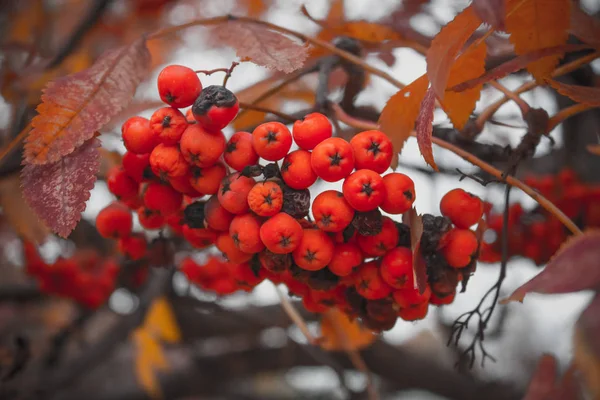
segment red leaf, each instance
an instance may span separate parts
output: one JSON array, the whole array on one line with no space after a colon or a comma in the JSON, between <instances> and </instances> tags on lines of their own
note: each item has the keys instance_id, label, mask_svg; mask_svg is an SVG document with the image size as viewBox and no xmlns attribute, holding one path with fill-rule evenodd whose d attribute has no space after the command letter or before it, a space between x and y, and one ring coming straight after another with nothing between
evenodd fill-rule
<instances>
[{"instance_id":1,"label":"red leaf","mask_svg":"<svg viewBox=\"0 0 600 400\"><path fill-rule=\"evenodd\" d=\"M96 174L100 166L100 156L98 150L100 143L98 139L92 138L79 147L75 151L52 164L38 165L28 165L23 168L21 178L24 198L38 216L51 229L62 237L67 237L81 218L81 213L86 209L86 202L90 196L90 191L94 186L96 179Z\"/></svg>"},{"instance_id":2,"label":"red leaf","mask_svg":"<svg viewBox=\"0 0 600 400\"><path fill-rule=\"evenodd\" d=\"M571 11L570 33L585 43L587 43L597 48L600 48L600 20L591 16L583 11L578 7L572 6Z\"/></svg>"},{"instance_id":3,"label":"red leaf","mask_svg":"<svg viewBox=\"0 0 600 400\"><path fill-rule=\"evenodd\" d=\"M573 362L579 372L581 373L589 391L593 398L600 396L600 368L600 294L598 291L590 303L582 313L577 321L574 336L574 353Z\"/></svg>"},{"instance_id":4,"label":"red leaf","mask_svg":"<svg viewBox=\"0 0 600 400\"><path fill-rule=\"evenodd\" d=\"M505 29L505 21L506 7L505 0L473 0L472 5L475 13L483 22L492 26L495 30L504 31Z\"/></svg>"},{"instance_id":5,"label":"red leaf","mask_svg":"<svg viewBox=\"0 0 600 400\"><path fill-rule=\"evenodd\" d=\"M568 97L573 100L580 103L587 104L595 106L600 106L600 87L588 87L584 86L574 85L567 84L553 80L546 81L556 90L561 94Z\"/></svg>"},{"instance_id":6,"label":"red leaf","mask_svg":"<svg viewBox=\"0 0 600 400\"><path fill-rule=\"evenodd\" d=\"M415 124L416 136L419 148L420 151L425 160L434 170L439 171L433 157L432 146L432 137L435 102L435 95L433 88L429 88L426 93L421 103L421 106Z\"/></svg>"},{"instance_id":7,"label":"red leaf","mask_svg":"<svg viewBox=\"0 0 600 400\"><path fill-rule=\"evenodd\" d=\"M422 216L417 213L415 208L413 207L402 215L402 222L410 227L411 249L413 256L413 276L414 288L419 290L421 294L425 291L427 284L427 277L425 261L420 253L420 243L423 232L423 227Z\"/></svg>"},{"instance_id":8,"label":"red leaf","mask_svg":"<svg viewBox=\"0 0 600 400\"><path fill-rule=\"evenodd\" d=\"M286 36L280 33L271 30L263 26L247 22L235 21L230 21L213 28L213 32L218 40L236 49L236 53L239 58L243 60L248 60L267 68L281 71L286 73L290 73L302 67L308 56L308 50L307 46L300 44Z\"/></svg>"},{"instance_id":9,"label":"red leaf","mask_svg":"<svg viewBox=\"0 0 600 400\"><path fill-rule=\"evenodd\" d=\"M506 31L511 34L509 39L514 45L516 55L523 55L539 49L563 45L567 42L570 19L570 0L508 0L509 11L506 17ZM554 69L562 55L558 54L532 62L527 66L527 70L539 81L549 76Z\"/></svg>"},{"instance_id":10,"label":"red leaf","mask_svg":"<svg viewBox=\"0 0 600 400\"><path fill-rule=\"evenodd\" d=\"M457 55L462 49L466 42L481 24L481 22L474 13L473 8L469 6L460 13L439 32L432 41L426 55L427 67L427 74L432 86L433 90L440 100L443 99L451 67L454 62Z\"/></svg>"},{"instance_id":11,"label":"red leaf","mask_svg":"<svg viewBox=\"0 0 600 400\"><path fill-rule=\"evenodd\" d=\"M393 144L394 148L396 154L401 152L405 142L410 137L415 125L415 121L419 113L420 105L426 93L429 83L426 74L422 76L405 87L390 98L383 109L378 122L381 130L389 136Z\"/></svg>"},{"instance_id":12,"label":"red leaf","mask_svg":"<svg viewBox=\"0 0 600 400\"><path fill-rule=\"evenodd\" d=\"M41 164L52 163L72 152L90 138L126 106L132 98L139 83L147 72L150 62L150 56L144 39L139 39L130 45L108 51L89 68L80 72L57 79L47 85L42 96L42 103L36 108L39 114L32 121L33 128L26 140L24 147L24 159L26 164Z\"/></svg>"},{"instance_id":13,"label":"red leaf","mask_svg":"<svg viewBox=\"0 0 600 400\"><path fill-rule=\"evenodd\" d=\"M532 62L539 60L546 57L566 53L564 52L576 51L588 48L588 45L561 45L537 50L530 53L519 56L508 61L490 70L484 74L476 78L465 81L448 89L450 91L460 92L472 88L490 81L499 79L524 68Z\"/></svg>"},{"instance_id":14,"label":"red leaf","mask_svg":"<svg viewBox=\"0 0 600 400\"><path fill-rule=\"evenodd\" d=\"M510 301L522 301L526 294L531 292L551 294L577 292L583 290L600 288L600 268L598 268L598 260L600 260L600 230L594 230L574 237L567 241L553 257L542 272L518 288L507 298L502 300L501 303L506 303Z\"/></svg>"},{"instance_id":15,"label":"red leaf","mask_svg":"<svg viewBox=\"0 0 600 400\"><path fill-rule=\"evenodd\" d=\"M463 129L475 107L476 103L480 97L480 93L483 85L479 84L469 90L459 93L446 91L445 99L441 102L444 110L452 122L455 128L459 130ZM448 80L448 86L453 85L471 77L476 77L485 72L485 61L487 53L487 47L485 41L479 43L470 47L461 54L452 66Z\"/></svg>"},{"instance_id":16,"label":"red leaf","mask_svg":"<svg viewBox=\"0 0 600 400\"><path fill-rule=\"evenodd\" d=\"M522 400L546 400L551 397L556 382L557 366L557 360L551 355L546 354L541 357L535 372L531 380L524 398Z\"/></svg>"}]
</instances>

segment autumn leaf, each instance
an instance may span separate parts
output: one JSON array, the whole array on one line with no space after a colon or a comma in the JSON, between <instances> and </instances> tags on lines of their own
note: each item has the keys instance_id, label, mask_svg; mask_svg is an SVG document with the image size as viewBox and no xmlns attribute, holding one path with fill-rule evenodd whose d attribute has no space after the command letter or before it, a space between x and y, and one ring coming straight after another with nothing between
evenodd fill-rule
<instances>
[{"instance_id":1,"label":"autumn leaf","mask_svg":"<svg viewBox=\"0 0 600 400\"><path fill-rule=\"evenodd\" d=\"M457 55L462 49L464 45L474 32L481 25L481 21L475 14L473 9L470 5L460 13L450 22L442 28L432 41L426 55L427 67L427 74L434 92L440 100L443 100L447 83L450 73L451 67L455 60Z\"/></svg>"},{"instance_id":2,"label":"autumn leaf","mask_svg":"<svg viewBox=\"0 0 600 400\"><path fill-rule=\"evenodd\" d=\"M547 83L564 96L568 97L576 102L596 106L600 106L600 87L590 87L567 84L553 80L548 80Z\"/></svg>"},{"instance_id":3,"label":"autumn leaf","mask_svg":"<svg viewBox=\"0 0 600 400\"><path fill-rule=\"evenodd\" d=\"M425 291L427 284L426 266L420 251L420 247L421 237L423 233L423 227L422 216L417 213L415 208L413 207L402 215L402 222L410 227L411 249L413 256L413 276L414 288L419 290L421 294Z\"/></svg>"},{"instance_id":4,"label":"autumn leaf","mask_svg":"<svg viewBox=\"0 0 600 400\"><path fill-rule=\"evenodd\" d=\"M0 180L0 207L9 224L12 226L15 231L25 239L35 243L43 243L49 233L48 228L38 219L36 215L28 205L23 203L22 196L21 180L18 173L8 176Z\"/></svg>"},{"instance_id":5,"label":"autumn leaf","mask_svg":"<svg viewBox=\"0 0 600 400\"><path fill-rule=\"evenodd\" d=\"M425 160L434 170L438 171L438 168L433 158L432 141L433 126L432 125L434 116L435 102L435 94L431 86L427 91L421 103L420 109L415 123L415 127L417 142L421 153Z\"/></svg>"},{"instance_id":6,"label":"autumn leaf","mask_svg":"<svg viewBox=\"0 0 600 400\"><path fill-rule=\"evenodd\" d=\"M38 114L32 121L33 128L26 140L24 147L24 159L26 164L39 164L54 163L69 154L91 137L116 114L120 112L131 100L139 83L146 73L150 62L150 56L144 39L140 39L130 45L110 51L97 60L94 65L83 71L57 79L47 85L42 96L42 103L37 108Z\"/></svg>"},{"instance_id":7,"label":"autumn leaf","mask_svg":"<svg viewBox=\"0 0 600 400\"><path fill-rule=\"evenodd\" d=\"M505 30L505 23L506 5L505 0L473 0L472 5L475 13L483 22L488 24L496 30L503 31Z\"/></svg>"},{"instance_id":8,"label":"autumn leaf","mask_svg":"<svg viewBox=\"0 0 600 400\"><path fill-rule=\"evenodd\" d=\"M136 347L137 351L135 359L135 371L140 384L151 398L155 399L159 399L163 397L162 391L156 377L157 372L165 372L170 369L170 365L164 353L162 345L163 342L172 343L177 343L181 341L181 333L173 312L171 305L165 297L155 299L146 316L144 323L132 333L132 339Z\"/></svg>"},{"instance_id":9,"label":"autumn leaf","mask_svg":"<svg viewBox=\"0 0 600 400\"><path fill-rule=\"evenodd\" d=\"M586 13L578 7L572 4L571 12L570 33L585 43L589 44L597 48L600 48L600 20Z\"/></svg>"},{"instance_id":10,"label":"autumn leaf","mask_svg":"<svg viewBox=\"0 0 600 400\"><path fill-rule=\"evenodd\" d=\"M506 16L506 30L510 34L509 41L514 44L515 53L519 55L527 54L540 49L564 45L568 38L568 31L570 23L570 0L509 0L507 9L511 10ZM559 54L530 63L526 69L539 81L549 76L563 55Z\"/></svg>"},{"instance_id":11,"label":"autumn leaf","mask_svg":"<svg viewBox=\"0 0 600 400\"><path fill-rule=\"evenodd\" d=\"M405 142L410 137L415 125L415 122L420 110L420 105L427 91L429 84L426 74L422 76L405 87L390 98L383 109L378 121L379 129L387 135L391 140L396 154L401 152Z\"/></svg>"},{"instance_id":12,"label":"autumn leaf","mask_svg":"<svg viewBox=\"0 0 600 400\"><path fill-rule=\"evenodd\" d=\"M23 196L28 204L42 221L53 231L63 237L67 237L81 218L81 213L86 209L86 202L90 196L90 191L94 186L96 175L100 166L100 158L98 148L100 144L98 139L92 138L79 147L73 152L54 163L41 165L30 164L25 166L21 173L21 181L23 192Z\"/></svg>"},{"instance_id":13,"label":"autumn leaf","mask_svg":"<svg viewBox=\"0 0 600 400\"><path fill-rule=\"evenodd\" d=\"M580 316L575 326L574 339L574 357L573 362L577 369L582 375L588 389L593 398L600 398L600 297L600 293L596 292L595 296Z\"/></svg>"},{"instance_id":14,"label":"autumn leaf","mask_svg":"<svg viewBox=\"0 0 600 400\"><path fill-rule=\"evenodd\" d=\"M270 69L281 71L286 73L290 73L302 67L308 56L308 50L307 46L300 44L284 35L257 24L233 20L217 26L213 28L213 33L219 41L236 49L237 56L244 60L248 60Z\"/></svg>"},{"instance_id":15,"label":"autumn leaf","mask_svg":"<svg viewBox=\"0 0 600 400\"><path fill-rule=\"evenodd\" d=\"M588 145L587 148L588 152L595 155L600 156L600 144L596 144L594 145Z\"/></svg>"},{"instance_id":16,"label":"autumn leaf","mask_svg":"<svg viewBox=\"0 0 600 400\"><path fill-rule=\"evenodd\" d=\"M452 122L455 128L459 130L463 129L475 107L476 104L480 97L480 93L483 85L479 84L468 90L458 93L450 91L446 91L445 97L441 103L442 107ZM463 53L459 57L452 66L448 80L448 86L452 86L467 79L475 78L485 72L485 62L487 51L486 43L482 41L472 46Z\"/></svg>"},{"instance_id":17,"label":"autumn leaf","mask_svg":"<svg viewBox=\"0 0 600 400\"><path fill-rule=\"evenodd\" d=\"M371 331L362 326L358 320L352 320L344 313L338 309L333 308L323 314L321 322L321 336L319 343L322 348L329 351L352 350L359 350L368 346L378 337Z\"/></svg>"},{"instance_id":18,"label":"autumn leaf","mask_svg":"<svg viewBox=\"0 0 600 400\"><path fill-rule=\"evenodd\" d=\"M557 366L557 361L552 355L546 354L540 358L533 376L528 386L527 391L523 400L545 400L549 398L553 391L556 380Z\"/></svg>"},{"instance_id":19,"label":"autumn leaf","mask_svg":"<svg viewBox=\"0 0 600 400\"><path fill-rule=\"evenodd\" d=\"M542 272L518 288L507 298L500 302L518 301L522 302L526 294L531 292L549 294L577 292L588 289L600 289L600 268L598 268L598 260L600 260L600 230L593 230L574 237L565 242L559 250L548 263Z\"/></svg>"},{"instance_id":20,"label":"autumn leaf","mask_svg":"<svg viewBox=\"0 0 600 400\"><path fill-rule=\"evenodd\" d=\"M589 47L586 45L563 45L536 50L530 53L519 56L512 59L488 71L484 74L475 78L469 79L453 86L450 83L448 91L460 92L486 83L495 80L505 77L526 67L532 62L551 56L558 54L562 54L566 52L582 50Z\"/></svg>"}]
</instances>

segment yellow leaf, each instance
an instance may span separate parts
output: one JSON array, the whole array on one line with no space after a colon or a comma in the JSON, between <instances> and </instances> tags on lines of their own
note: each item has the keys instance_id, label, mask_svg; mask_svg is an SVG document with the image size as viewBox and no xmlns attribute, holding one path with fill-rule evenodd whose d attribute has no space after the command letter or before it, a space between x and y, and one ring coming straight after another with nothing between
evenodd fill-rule
<instances>
[{"instance_id":1,"label":"yellow leaf","mask_svg":"<svg viewBox=\"0 0 600 400\"><path fill-rule=\"evenodd\" d=\"M381 114L378 122L381 130L390 138L394 146L395 153L401 152L404 144L413 131L416 119L419 113L421 103L429 86L429 82L426 74L422 76L405 87L390 98L386 104Z\"/></svg>"},{"instance_id":2,"label":"yellow leaf","mask_svg":"<svg viewBox=\"0 0 600 400\"><path fill-rule=\"evenodd\" d=\"M369 346L375 340L377 336L371 331L362 326L357 320L350 320L348 316L338 309L332 308L324 314L321 323L321 338L318 342L322 348L329 351L350 350L358 350Z\"/></svg>"},{"instance_id":3,"label":"yellow leaf","mask_svg":"<svg viewBox=\"0 0 600 400\"><path fill-rule=\"evenodd\" d=\"M467 80L474 79L485 73L485 60L487 52L485 41L481 41L478 45L472 46L459 56L450 70L450 74L448 78L447 88L451 87ZM462 130L475 107L476 102L479 100L481 90L484 84L480 84L470 89L460 92L446 91L444 99L441 103L444 110L452 122L455 128Z\"/></svg>"},{"instance_id":4,"label":"yellow leaf","mask_svg":"<svg viewBox=\"0 0 600 400\"><path fill-rule=\"evenodd\" d=\"M28 205L23 199L19 173L5 177L0 182L0 207L4 215L8 222L19 235L34 243L43 243L49 233L48 229L38 218Z\"/></svg>"},{"instance_id":5,"label":"yellow leaf","mask_svg":"<svg viewBox=\"0 0 600 400\"><path fill-rule=\"evenodd\" d=\"M135 370L138 381L148 395L154 399L158 399L163 398L163 395L155 373L162 371L165 372L170 369L170 364L164 354L162 346L162 342L176 343L181 341L181 333L172 310L171 306L166 298L162 297L155 300L149 309L143 324L132 333L132 339L136 347L137 352L135 360Z\"/></svg>"},{"instance_id":6,"label":"yellow leaf","mask_svg":"<svg viewBox=\"0 0 600 400\"><path fill-rule=\"evenodd\" d=\"M514 44L516 53L520 55L527 54L539 49L563 45L567 42L570 23L571 0L510 0L507 4L508 13L505 22L507 31L510 35L510 42ZM549 76L562 56L559 54L534 61L527 66L527 70L539 81Z\"/></svg>"}]
</instances>

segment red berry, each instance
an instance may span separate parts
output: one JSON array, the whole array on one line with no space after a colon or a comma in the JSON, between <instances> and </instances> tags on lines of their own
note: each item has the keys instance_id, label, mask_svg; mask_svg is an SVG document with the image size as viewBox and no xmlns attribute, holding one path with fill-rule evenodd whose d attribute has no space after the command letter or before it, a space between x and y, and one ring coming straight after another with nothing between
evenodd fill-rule
<instances>
[{"instance_id":1,"label":"red berry","mask_svg":"<svg viewBox=\"0 0 600 400\"><path fill-rule=\"evenodd\" d=\"M177 146L168 146L160 143L152 152L149 160L152 172L162 180L165 181L169 178L174 177L181 177L187 175L189 172L189 165L184 158L181 152Z\"/></svg>"},{"instance_id":2,"label":"red berry","mask_svg":"<svg viewBox=\"0 0 600 400\"><path fill-rule=\"evenodd\" d=\"M204 168L192 167L191 174L189 181L193 188L198 191L205 194L216 194L221 182L227 174L225 166L222 163L218 162L212 166Z\"/></svg>"},{"instance_id":3,"label":"red berry","mask_svg":"<svg viewBox=\"0 0 600 400\"><path fill-rule=\"evenodd\" d=\"M319 177L328 182L336 182L348 176L354 168L354 156L352 146L345 140L337 137L333 137L323 141L316 146L311 154L311 165L314 171Z\"/></svg>"},{"instance_id":4,"label":"red berry","mask_svg":"<svg viewBox=\"0 0 600 400\"><path fill-rule=\"evenodd\" d=\"M332 258L334 249L334 244L331 238L324 232L318 229L304 229L302 238L299 245L293 252L293 257L296 264L301 268L310 271L316 271L325 268Z\"/></svg>"},{"instance_id":5,"label":"red berry","mask_svg":"<svg viewBox=\"0 0 600 400\"><path fill-rule=\"evenodd\" d=\"M177 144L188 125L186 118L178 109L170 107L163 107L154 112L150 119L151 127L161 143L168 145L173 145Z\"/></svg>"},{"instance_id":6,"label":"red berry","mask_svg":"<svg viewBox=\"0 0 600 400\"><path fill-rule=\"evenodd\" d=\"M221 131L212 132L210 133L197 124L188 126L181 137L180 146L181 151L185 159L190 163L202 168L209 167L216 163L223 153L226 143L224 135Z\"/></svg>"},{"instance_id":7,"label":"red berry","mask_svg":"<svg viewBox=\"0 0 600 400\"><path fill-rule=\"evenodd\" d=\"M314 200L312 206L312 213L316 224L321 230L329 232L341 232L352 222L355 212L345 199L342 193L334 190L328 190L319 194Z\"/></svg>"},{"instance_id":8,"label":"red berry","mask_svg":"<svg viewBox=\"0 0 600 400\"><path fill-rule=\"evenodd\" d=\"M348 202L355 210L364 212L376 209L383 201L386 195L386 188L380 175L374 171L363 169L355 172L346 178L343 184L343 193L345 198Z\"/></svg>"},{"instance_id":9,"label":"red berry","mask_svg":"<svg viewBox=\"0 0 600 400\"><path fill-rule=\"evenodd\" d=\"M288 186L296 190L305 189L309 187L316 182L317 176L311 166L311 153L305 150L300 149L292 152L285 156L282 163L281 170L281 174L284 181Z\"/></svg>"},{"instance_id":10,"label":"red berry","mask_svg":"<svg viewBox=\"0 0 600 400\"><path fill-rule=\"evenodd\" d=\"M252 142L252 134L245 132L235 132L227 143L223 156L224 160L229 166L237 171L242 171L247 166L258 164L259 157L254 148Z\"/></svg>"},{"instance_id":11,"label":"red berry","mask_svg":"<svg viewBox=\"0 0 600 400\"><path fill-rule=\"evenodd\" d=\"M336 244L332 259L328 265L329 270L336 275L341 277L348 276L358 267L363 263L363 255L360 249L356 244L350 243Z\"/></svg>"},{"instance_id":12,"label":"red berry","mask_svg":"<svg viewBox=\"0 0 600 400\"><path fill-rule=\"evenodd\" d=\"M445 234L440 241L440 246L443 246L441 251L450 266L456 268L462 268L469 265L478 248L478 243L477 238L471 230L454 228Z\"/></svg>"},{"instance_id":13,"label":"red berry","mask_svg":"<svg viewBox=\"0 0 600 400\"><path fill-rule=\"evenodd\" d=\"M183 235L186 240L194 247L200 249L205 248L215 243L217 238L217 233L211 229L197 228L192 228L187 225L183 225Z\"/></svg>"},{"instance_id":14,"label":"red berry","mask_svg":"<svg viewBox=\"0 0 600 400\"><path fill-rule=\"evenodd\" d=\"M433 293L432 293L430 298L429 303L435 305L445 305L450 304L454 301L456 293L456 291L454 291L449 294L444 296L435 295L437 294Z\"/></svg>"},{"instance_id":15,"label":"red berry","mask_svg":"<svg viewBox=\"0 0 600 400\"><path fill-rule=\"evenodd\" d=\"M320 113L307 114L304 118L295 122L293 126L293 139L300 148L306 150L311 150L315 148L315 146L332 136L332 126L327 117Z\"/></svg>"},{"instance_id":16,"label":"red berry","mask_svg":"<svg viewBox=\"0 0 600 400\"><path fill-rule=\"evenodd\" d=\"M357 243L365 255L369 256L381 256L390 250L397 246L399 238L395 222L388 217L383 217L383 222L381 231L377 234L368 236L357 234Z\"/></svg>"},{"instance_id":17,"label":"red berry","mask_svg":"<svg viewBox=\"0 0 600 400\"><path fill-rule=\"evenodd\" d=\"M152 210L145 207L140 207L137 212L139 221L142 226L143 227L150 230L161 229L165 223L165 217L161 215L158 211Z\"/></svg>"},{"instance_id":18,"label":"red berry","mask_svg":"<svg viewBox=\"0 0 600 400\"><path fill-rule=\"evenodd\" d=\"M205 220L209 227L215 230L220 231L229 231L230 224L233 219L234 215L221 206L217 196L213 194L206 203L204 207L204 212Z\"/></svg>"},{"instance_id":19,"label":"red berry","mask_svg":"<svg viewBox=\"0 0 600 400\"><path fill-rule=\"evenodd\" d=\"M142 117L136 116L128 119L122 126L122 136L124 144L128 151L139 154L150 153L159 142L157 136L150 126L150 121Z\"/></svg>"},{"instance_id":20,"label":"red berry","mask_svg":"<svg viewBox=\"0 0 600 400\"><path fill-rule=\"evenodd\" d=\"M250 209L259 216L268 217L278 214L282 208L284 195L280 186L276 183L272 181L268 181L264 182L260 182L255 184L248 194L247 201Z\"/></svg>"},{"instance_id":21,"label":"red berry","mask_svg":"<svg viewBox=\"0 0 600 400\"><path fill-rule=\"evenodd\" d=\"M145 205L148 209L157 211L164 216L177 212L181 206L183 198L182 194L176 191L170 186L155 182L148 183L148 185L144 193L143 199Z\"/></svg>"},{"instance_id":22,"label":"red berry","mask_svg":"<svg viewBox=\"0 0 600 400\"><path fill-rule=\"evenodd\" d=\"M248 197L249 192L251 191L255 184L254 179L243 176L238 173L237 173L226 176L221 183L217 193L219 201L222 207L234 214L241 214L245 213L249 210Z\"/></svg>"},{"instance_id":23,"label":"red berry","mask_svg":"<svg viewBox=\"0 0 600 400\"><path fill-rule=\"evenodd\" d=\"M239 110L239 104L235 95L229 90L223 86L217 85L212 85L203 89L198 97L195 101L192 107L192 112L198 124L208 131L213 132L219 131L227 126L235 117Z\"/></svg>"},{"instance_id":24,"label":"red berry","mask_svg":"<svg viewBox=\"0 0 600 400\"><path fill-rule=\"evenodd\" d=\"M264 249L265 246L260 238L260 232L261 222L257 217L247 212L246 214L236 215L233 219L230 226L229 233L237 247L243 252L251 254L257 253Z\"/></svg>"},{"instance_id":25,"label":"red berry","mask_svg":"<svg viewBox=\"0 0 600 400\"><path fill-rule=\"evenodd\" d=\"M406 321L412 321L421 320L425 318L428 312L429 302L425 301L420 303L419 303L406 308L401 308L398 312L398 316L402 319Z\"/></svg>"},{"instance_id":26,"label":"red berry","mask_svg":"<svg viewBox=\"0 0 600 400\"><path fill-rule=\"evenodd\" d=\"M400 289L393 292L393 296L394 300L398 306L402 308L406 308L420 304L424 302L427 303L431 296L431 290L428 284L423 293L420 293L419 289L411 288Z\"/></svg>"},{"instance_id":27,"label":"red berry","mask_svg":"<svg viewBox=\"0 0 600 400\"><path fill-rule=\"evenodd\" d=\"M205 194L198 191L193 187L191 183L192 177L192 173L188 172L186 175L178 177L169 177L168 182L174 190L180 193L189 197L194 198L202 197Z\"/></svg>"},{"instance_id":28,"label":"red berry","mask_svg":"<svg viewBox=\"0 0 600 400\"><path fill-rule=\"evenodd\" d=\"M301 240L303 233L303 229L296 219L285 213L279 213L264 222L260 229L260 236L261 240L269 251L276 254L285 254L290 253L297 248Z\"/></svg>"},{"instance_id":29,"label":"red berry","mask_svg":"<svg viewBox=\"0 0 600 400\"><path fill-rule=\"evenodd\" d=\"M203 89L200 80L195 72L191 69L187 67L179 65L171 65L164 68L158 76L157 81L158 89L161 100L170 105L177 108L184 108L192 105Z\"/></svg>"},{"instance_id":30,"label":"red berry","mask_svg":"<svg viewBox=\"0 0 600 400\"><path fill-rule=\"evenodd\" d=\"M149 161L150 157L150 153L142 154L138 154L130 152L126 152L122 158L122 164L123 168L128 175L137 182L142 182L150 179L153 175L150 165Z\"/></svg>"},{"instance_id":31,"label":"red berry","mask_svg":"<svg viewBox=\"0 0 600 400\"><path fill-rule=\"evenodd\" d=\"M395 172L385 175L383 178L383 182L386 189L386 194L380 206L382 210L390 214L402 214L411 208L416 198L414 183L411 178L404 174Z\"/></svg>"},{"instance_id":32,"label":"red berry","mask_svg":"<svg viewBox=\"0 0 600 400\"><path fill-rule=\"evenodd\" d=\"M109 238L119 238L129 236L131 232L133 224L131 212L123 203L113 202L99 212L96 219L96 229L102 237Z\"/></svg>"},{"instance_id":33,"label":"red berry","mask_svg":"<svg viewBox=\"0 0 600 400\"><path fill-rule=\"evenodd\" d=\"M441 213L449 218L453 224L460 228L466 229L477 223L481 218L483 214L483 204L479 197L476 196L459 188L452 190L445 194L441 200L440 205Z\"/></svg>"},{"instance_id":34,"label":"red berry","mask_svg":"<svg viewBox=\"0 0 600 400\"><path fill-rule=\"evenodd\" d=\"M370 130L359 133L352 138L350 142L354 152L355 162L356 169L369 169L381 174L389 168L392 158L394 152L392 142L383 132L376 130Z\"/></svg>"},{"instance_id":35,"label":"red berry","mask_svg":"<svg viewBox=\"0 0 600 400\"><path fill-rule=\"evenodd\" d=\"M380 276L379 269L375 261L371 261L361 265L356 273L355 282L355 290L363 297L370 300L382 299L390 295L392 291L392 287L387 284Z\"/></svg>"},{"instance_id":36,"label":"red berry","mask_svg":"<svg viewBox=\"0 0 600 400\"><path fill-rule=\"evenodd\" d=\"M245 262L250 260L254 254L246 253L241 250L235 245L235 241L231 237L228 232L226 233L221 233L217 238L216 242L216 246L221 252L224 257L228 260L235 263Z\"/></svg>"},{"instance_id":37,"label":"red berry","mask_svg":"<svg viewBox=\"0 0 600 400\"><path fill-rule=\"evenodd\" d=\"M127 200L135 197L138 195L139 187L139 183L129 176L123 168L119 167L113 167L107 174L106 182L110 192L120 199Z\"/></svg>"},{"instance_id":38,"label":"red berry","mask_svg":"<svg viewBox=\"0 0 600 400\"><path fill-rule=\"evenodd\" d=\"M414 287L413 270L413 256L411 250L405 247L396 247L387 253L383 258L381 264L381 275L386 283L396 289L406 289Z\"/></svg>"},{"instance_id":39,"label":"red berry","mask_svg":"<svg viewBox=\"0 0 600 400\"><path fill-rule=\"evenodd\" d=\"M146 252L147 246L146 238L141 234L138 234L127 237L119 238L118 247L120 252L125 255L132 260L136 260L140 259L144 256Z\"/></svg>"},{"instance_id":40,"label":"red berry","mask_svg":"<svg viewBox=\"0 0 600 400\"><path fill-rule=\"evenodd\" d=\"M284 158L290 149L292 144L292 137L290 132L284 124L277 122L268 122L260 125L252 132L253 142L253 147L257 154L264 159L270 161L276 161Z\"/></svg>"}]
</instances>

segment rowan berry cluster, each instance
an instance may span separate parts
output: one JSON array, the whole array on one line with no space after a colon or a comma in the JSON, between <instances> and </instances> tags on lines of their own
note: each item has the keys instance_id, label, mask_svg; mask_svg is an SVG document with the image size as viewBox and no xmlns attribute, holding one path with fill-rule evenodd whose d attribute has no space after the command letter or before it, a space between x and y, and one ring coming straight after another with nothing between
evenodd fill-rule
<instances>
[{"instance_id":1,"label":"rowan berry cluster","mask_svg":"<svg viewBox=\"0 0 600 400\"><path fill-rule=\"evenodd\" d=\"M508 228L510 232L508 247L508 256L521 256L531 259L538 265L546 264L568 237L569 233L558 219L543 208L539 206L532 210L526 212L518 202L509 207ZM580 181L574 171L566 169L555 175L531 176L524 178L524 182L547 198L582 228L600 227L600 185L591 185ZM501 260L501 236L503 224L503 213L494 213L490 204L486 204L486 218L488 228L495 233L495 238L488 242L482 242L480 259L485 262L497 262Z\"/></svg>"},{"instance_id":2,"label":"rowan berry cluster","mask_svg":"<svg viewBox=\"0 0 600 400\"><path fill-rule=\"evenodd\" d=\"M41 292L48 294L72 299L84 306L93 309L97 308L103 304L114 290L117 276L119 271L119 266L114 259L101 259L96 252L83 250L78 252L70 258L58 258L53 264L47 264L40 256L35 245L26 241L24 245L24 252L27 273L38 280Z\"/></svg>"},{"instance_id":3,"label":"rowan berry cluster","mask_svg":"<svg viewBox=\"0 0 600 400\"><path fill-rule=\"evenodd\" d=\"M391 218L411 210L416 197L414 182L405 174L394 172L383 174L389 169L393 154L393 145L385 134L377 130L362 131L348 141L332 135L332 125L324 114L312 113L295 122L291 130L280 122L265 122L250 132L236 132L227 140L222 131L236 116L239 106L236 96L223 86L203 87L194 70L174 65L165 68L158 77L158 89L162 100L170 106L156 110L150 119L132 117L123 124L122 135L127 150L121 166L112 171L107 178L109 190L120 199L98 214L97 227L101 235L119 240L121 249L132 257L144 255L146 241L131 235L132 218L130 210L135 210L144 229L160 229L168 225L173 233L183 237L193 248L202 249L215 245L227 261L211 256L203 266L187 258L179 267L193 283L222 295L238 290L250 290L264 279L286 284L290 292L300 297L308 310L321 313L328 307L337 306L377 330L391 329L398 317L411 321L425 317L429 304L446 304L452 302L459 281L474 271L479 244L475 234L469 228L480 220L483 210L481 200L461 190L449 192L440 204L445 217L424 216L420 252L412 253L410 227ZM419 262L427 269L428 281L422 292L415 288L413 269ZM310 189L319 179L326 182L342 182L341 190L324 190L312 199ZM185 115L178 109L191 106ZM294 142L299 149L291 151Z\"/></svg>"}]
</instances>

